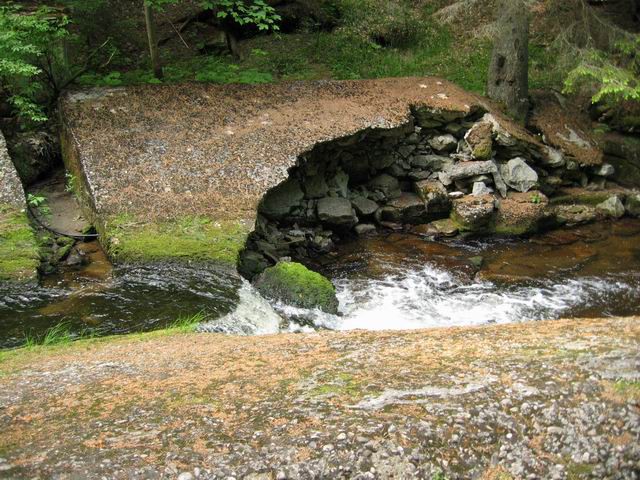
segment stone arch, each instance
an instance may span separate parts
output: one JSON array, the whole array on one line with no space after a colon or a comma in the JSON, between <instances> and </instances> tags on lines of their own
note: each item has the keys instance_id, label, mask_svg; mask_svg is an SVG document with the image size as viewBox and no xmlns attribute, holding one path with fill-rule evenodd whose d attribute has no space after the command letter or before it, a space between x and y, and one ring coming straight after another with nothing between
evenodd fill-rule
<instances>
[{"instance_id":1,"label":"stone arch","mask_svg":"<svg viewBox=\"0 0 640 480\"><path fill-rule=\"evenodd\" d=\"M318 144L298 157L295 165L288 170L288 178L267 192L259 203L256 225L240 255L239 270L248 279L285 257L303 262L310 257L331 251L337 243L349 237L382 230L412 230L428 236L450 235L460 231L487 233L500 230L499 199L507 196L507 191L526 192L539 186L540 170L530 166L541 161L539 145L516 139L503 130L493 117L480 108L467 112L445 112L412 107L409 121L394 129L369 128L348 136ZM532 219L521 230L525 233L541 216L545 202L538 201L532 209Z\"/></svg>"}]
</instances>

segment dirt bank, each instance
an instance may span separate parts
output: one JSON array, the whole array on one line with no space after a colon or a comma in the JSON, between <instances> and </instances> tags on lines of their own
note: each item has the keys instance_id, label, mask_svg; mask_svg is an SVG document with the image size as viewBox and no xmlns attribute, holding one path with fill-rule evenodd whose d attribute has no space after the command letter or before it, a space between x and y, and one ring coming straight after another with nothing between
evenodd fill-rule
<instances>
[{"instance_id":1,"label":"dirt bank","mask_svg":"<svg viewBox=\"0 0 640 480\"><path fill-rule=\"evenodd\" d=\"M638 317L525 323L512 325L393 333L352 332L243 338L204 334L123 338L5 357L0 366L0 478L16 478L340 478L636 478L640 466L639 365L640 326Z\"/></svg>"}]
</instances>

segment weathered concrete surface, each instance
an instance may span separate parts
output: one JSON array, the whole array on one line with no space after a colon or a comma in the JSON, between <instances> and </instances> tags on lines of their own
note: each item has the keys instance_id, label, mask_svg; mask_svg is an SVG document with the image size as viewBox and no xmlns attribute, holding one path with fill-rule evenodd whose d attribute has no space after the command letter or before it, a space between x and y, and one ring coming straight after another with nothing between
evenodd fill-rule
<instances>
[{"instance_id":1,"label":"weathered concrete surface","mask_svg":"<svg viewBox=\"0 0 640 480\"><path fill-rule=\"evenodd\" d=\"M0 134L0 204L5 205L9 205L21 209L25 208L25 196L22 185L17 173L14 165L8 153L5 139L1 131Z\"/></svg>"},{"instance_id":2,"label":"weathered concrete surface","mask_svg":"<svg viewBox=\"0 0 640 480\"><path fill-rule=\"evenodd\" d=\"M6 144L4 137L0 131L0 282L4 281L33 282L37 281L37 268L39 264L37 244L34 233L25 212L26 206L23 188L13 163L7 151Z\"/></svg>"},{"instance_id":3,"label":"weathered concrete surface","mask_svg":"<svg viewBox=\"0 0 640 480\"><path fill-rule=\"evenodd\" d=\"M0 358L0 478L164 478L251 479L374 478L522 479L635 478L640 466L640 317L522 323L504 326L399 332L367 332L299 334L244 338L205 334L152 335L82 342L74 346L7 354Z\"/></svg>"},{"instance_id":4,"label":"weathered concrete surface","mask_svg":"<svg viewBox=\"0 0 640 480\"><path fill-rule=\"evenodd\" d=\"M230 85L219 86L194 84L101 90L70 94L61 102L61 117L64 123L63 148L66 163L86 184L89 195L87 202L95 211L98 223L105 223L124 214L131 215L137 223L164 222L190 216L203 216L216 221L242 221L251 230L259 200L270 189L286 178L288 169L295 165L297 157L318 143L347 136L368 128L392 128L409 121L411 106L425 106L431 109L467 113L474 109L490 109L484 100L437 78L406 78L362 81L320 81L248 86ZM542 149L536 138L497 115L509 133Z\"/></svg>"},{"instance_id":5,"label":"weathered concrete surface","mask_svg":"<svg viewBox=\"0 0 640 480\"><path fill-rule=\"evenodd\" d=\"M553 92L537 91L532 93L534 107L530 122L531 126L541 132L547 143L560 150L570 159L581 165L587 165L596 166L602 163L604 154L601 147L591 133L590 119L584 114L564 104L562 99Z\"/></svg>"}]
</instances>

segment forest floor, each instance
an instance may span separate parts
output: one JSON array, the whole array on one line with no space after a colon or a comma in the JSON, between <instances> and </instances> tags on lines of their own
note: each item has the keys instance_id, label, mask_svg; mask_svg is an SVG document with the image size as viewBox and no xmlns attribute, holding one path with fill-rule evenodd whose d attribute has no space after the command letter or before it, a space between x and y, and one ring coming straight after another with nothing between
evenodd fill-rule
<instances>
[{"instance_id":1,"label":"forest floor","mask_svg":"<svg viewBox=\"0 0 640 480\"><path fill-rule=\"evenodd\" d=\"M243 338L210 334L149 334L82 341L67 346L17 350L0 356L0 478L249 478L254 479L317 478L636 478L640 467L640 317L529 322L511 325L401 332L330 332Z\"/></svg>"}]
</instances>

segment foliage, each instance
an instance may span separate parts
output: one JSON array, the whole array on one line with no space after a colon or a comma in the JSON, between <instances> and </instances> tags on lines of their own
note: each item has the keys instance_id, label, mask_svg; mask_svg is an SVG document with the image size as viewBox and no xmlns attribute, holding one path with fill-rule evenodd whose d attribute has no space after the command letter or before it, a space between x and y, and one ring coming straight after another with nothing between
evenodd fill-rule
<instances>
[{"instance_id":1,"label":"foliage","mask_svg":"<svg viewBox=\"0 0 640 480\"><path fill-rule=\"evenodd\" d=\"M587 51L581 63L570 71L565 81L565 92L573 93L585 87L592 91L592 103L602 102L613 105L626 101L640 101L640 34L630 39L622 40L615 44L613 52L609 54L603 51L594 49Z\"/></svg>"},{"instance_id":2,"label":"foliage","mask_svg":"<svg viewBox=\"0 0 640 480\"><path fill-rule=\"evenodd\" d=\"M7 92L10 102L22 118L35 122L41 122L47 119L43 107L37 103L44 90L44 76L51 67L60 48L61 42L68 34L66 28L68 21L66 16L57 14L52 8L41 7L32 12L25 12L18 5L0 6L0 87Z\"/></svg>"},{"instance_id":3,"label":"foliage","mask_svg":"<svg viewBox=\"0 0 640 480\"><path fill-rule=\"evenodd\" d=\"M203 310L192 315L184 315L179 317L172 323L167 328L178 332L185 333L193 332L200 323L204 322L207 318L207 316Z\"/></svg>"},{"instance_id":4,"label":"foliage","mask_svg":"<svg viewBox=\"0 0 640 480\"><path fill-rule=\"evenodd\" d=\"M36 195L29 193L27 196L27 202L30 206L35 208L39 207L44 204L45 204L46 200L47 199L43 196Z\"/></svg>"},{"instance_id":5,"label":"foliage","mask_svg":"<svg viewBox=\"0 0 640 480\"><path fill-rule=\"evenodd\" d=\"M231 19L240 26L249 25L254 25L260 30L270 30L274 31L278 30L277 22L281 19L273 7L269 5L263 0L252 0L248 3L244 0L203 0L202 3L205 8L209 9L216 10L218 18L225 19Z\"/></svg>"}]
</instances>

